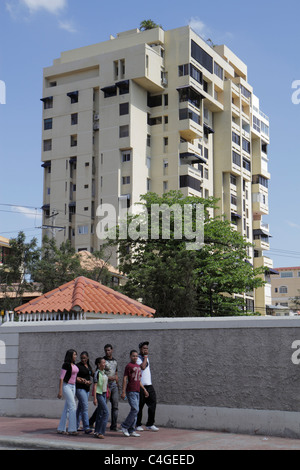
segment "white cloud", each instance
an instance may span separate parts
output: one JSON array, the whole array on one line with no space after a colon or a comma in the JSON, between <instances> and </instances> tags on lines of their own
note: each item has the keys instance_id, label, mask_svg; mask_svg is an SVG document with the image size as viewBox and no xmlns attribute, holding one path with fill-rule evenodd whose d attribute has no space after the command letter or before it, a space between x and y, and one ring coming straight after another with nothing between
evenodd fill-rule
<instances>
[{"instance_id":1,"label":"white cloud","mask_svg":"<svg viewBox=\"0 0 300 470\"><path fill-rule=\"evenodd\" d=\"M197 17L192 17L189 21L189 26L200 36L204 39L206 39L208 34L209 34L209 28Z\"/></svg>"},{"instance_id":2,"label":"white cloud","mask_svg":"<svg viewBox=\"0 0 300 470\"><path fill-rule=\"evenodd\" d=\"M31 209L26 207L20 206L14 206L13 208L12 206L12 211L23 214L26 218L32 219L41 218L42 216L42 214L40 210L38 209Z\"/></svg>"},{"instance_id":3,"label":"white cloud","mask_svg":"<svg viewBox=\"0 0 300 470\"><path fill-rule=\"evenodd\" d=\"M39 10L43 10L43 9L53 14L59 13L62 10L67 6L67 0L21 0L21 4L22 3L29 8L30 12L35 12Z\"/></svg>"},{"instance_id":4,"label":"white cloud","mask_svg":"<svg viewBox=\"0 0 300 470\"><path fill-rule=\"evenodd\" d=\"M59 27L64 30L71 33L76 33L77 31L77 30L74 25L72 21L66 20L62 20L60 21L59 22Z\"/></svg>"},{"instance_id":5,"label":"white cloud","mask_svg":"<svg viewBox=\"0 0 300 470\"><path fill-rule=\"evenodd\" d=\"M287 223L290 227L298 229L300 229L300 225L296 223L289 221L287 221Z\"/></svg>"}]
</instances>

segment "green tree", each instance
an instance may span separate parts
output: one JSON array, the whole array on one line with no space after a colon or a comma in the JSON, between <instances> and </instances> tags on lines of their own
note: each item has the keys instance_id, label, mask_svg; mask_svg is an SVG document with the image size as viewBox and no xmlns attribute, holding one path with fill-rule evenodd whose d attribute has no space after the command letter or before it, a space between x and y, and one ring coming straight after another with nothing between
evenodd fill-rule
<instances>
[{"instance_id":1,"label":"green tree","mask_svg":"<svg viewBox=\"0 0 300 470\"><path fill-rule=\"evenodd\" d=\"M5 310L12 310L21 304L24 292L31 292L37 288L33 283L30 275L32 267L39 258L40 254L40 251L37 245L37 239L33 238L30 242L26 242L26 238L24 232L20 231L17 237L10 240L10 246L9 253L5 259L5 263L0 268L0 290L3 295L1 303L1 308Z\"/></svg>"},{"instance_id":2,"label":"green tree","mask_svg":"<svg viewBox=\"0 0 300 470\"><path fill-rule=\"evenodd\" d=\"M209 316L245 314L244 293L262 285L263 281L258 276L263 271L254 269L247 260L247 249L251 246L240 234L233 230L229 222L210 216L210 212L216 207L217 200L213 198L205 199L194 197L184 197L180 191L172 191L160 197L152 192L141 197L141 204L145 211L145 216L128 216L127 225L129 232L136 226L136 231L145 236L136 239L120 237L122 227L118 225L117 240L121 264L120 268L129 278L123 289L124 293L136 299L141 298L144 303L156 309L156 316ZM160 235L158 239L151 238L151 230L155 229L151 215L153 204L181 207L181 225L184 220L184 207L189 204L193 209L193 232L196 228L196 206L201 203L204 208L204 246L197 250L187 250L186 243L191 241L185 236L176 240L176 231L178 227L178 218L172 212L170 219L170 239L162 239L162 220L157 221ZM183 235L186 231L181 226Z\"/></svg>"},{"instance_id":3,"label":"green tree","mask_svg":"<svg viewBox=\"0 0 300 470\"><path fill-rule=\"evenodd\" d=\"M161 26L157 24L153 21L150 19L148 20L143 20L140 24L140 30L147 30L156 28Z\"/></svg>"},{"instance_id":4,"label":"green tree","mask_svg":"<svg viewBox=\"0 0 300 470\"><path fill-rule=\"evenodd\" d=\"M32 266L31 273L34 280L40 284L43 293L48 292L74 279L79 276L84 276L102 283L108 285L110 281L110 277L105 262L101 264L93 263L94 260L99 261L103 253L100 251L90 255L90 267L86 267L82 266L79 255L71 245L70 241L66 241L58 247L55 239L50 239L46 236L43 240L40 258Z\"/></svg>"}]
</instances>

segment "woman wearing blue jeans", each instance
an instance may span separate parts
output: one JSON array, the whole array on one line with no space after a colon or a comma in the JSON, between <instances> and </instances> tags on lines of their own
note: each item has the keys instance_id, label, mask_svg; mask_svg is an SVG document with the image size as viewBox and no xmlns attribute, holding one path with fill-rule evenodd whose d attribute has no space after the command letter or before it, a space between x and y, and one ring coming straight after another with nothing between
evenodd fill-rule
<instances>
[{"instance_id":1,"label":"woman wearing blue jeans","mask_svg":"<svg viewBox=\"0 0 300 470\"><path fill-rule=\"evenodd\" d=\"M92 432L89 426L88 405L88 401L90 389L92 382L93 371L89 363L89 354L85 351L80 354L81 361L77 364L79 371L77 376L76 389L76 396L78 400L77 413L76 412L77 422L77 429L79 428L80 422L82 419L84 433L88 434Z\"/></svg>"},{"instance_id":2,"label":"woman wearing blue jeans","mask_svg":"<svg viewBox=\"0 0 300 470\"><path fill-rule=\"evenodd\" d=\"M75 350L72 349L67 351L64 362L62 366L60 377L59 386L58 398L61 399L64 394L66 400L65 404L58 427L57 432L60 434L66 434L77 435L76 404L75 400L76 382L78 372L78 368L75 364L77 354ZM68 432L66 431L67 427L67 419L69 415Z\"/></svg>"},{"instance_id":3,"label":"woman wearing blue jeans","mask_svg":"<svg viewBox=\"0 0 300 470\"><path fill-rule=\"evenodd\" d=\"M94 405L97 406L98 404L94 436L100 439L104 439L104 437L109 416L109 413L106 401L108 378L104 371L105 367L105 359L101 357L98 357L95 362L97 369L94 376L94 385L93 389Z\"/></svg>"}]
</instances>

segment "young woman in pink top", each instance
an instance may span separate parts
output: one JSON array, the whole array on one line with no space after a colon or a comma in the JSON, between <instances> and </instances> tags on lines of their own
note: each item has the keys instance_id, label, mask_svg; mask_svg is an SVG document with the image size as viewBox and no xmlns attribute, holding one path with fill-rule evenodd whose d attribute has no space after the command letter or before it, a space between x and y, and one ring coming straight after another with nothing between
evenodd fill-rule
<instances>
[{"instance_id":1,"label":"young woman in pink top","mask_svg":"<svg viewBox=\"0 0 300 470\"><path fill-rule=\"evenodd\" d=\"M65 404L58 427L57 432L60 434L65 434L78 435L77 427L76 410L75 394L76 390L76 381L77 375L79 370L75 363L77 357L77 353L74 349L69 349L66 353L60 376L58 397L60 400L64 394L66 400ZM67 424L67 417L69 414L68 433L66 432Z\"/></svg>"}]
</instances>

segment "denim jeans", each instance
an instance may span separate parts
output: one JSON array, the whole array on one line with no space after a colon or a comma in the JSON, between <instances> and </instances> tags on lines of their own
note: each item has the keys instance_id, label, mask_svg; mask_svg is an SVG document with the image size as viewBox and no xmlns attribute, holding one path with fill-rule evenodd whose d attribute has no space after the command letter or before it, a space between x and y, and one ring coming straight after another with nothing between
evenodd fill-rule
<instances>
[{"instance_id":1,"label":"denim jeans","mask_svg":"<svg viewBox=\"0 0 300 470\"><path fill-rule=\"evenodd\" d=\"M111 412L111 422L110 429L113 430L117 430L118 407L119 401L119 392L117 384L114 382L110 384L109 385L110 392Z\"/></svg>"},{"instance_id":2,"label":"denim jeans","mask_svg":"<svg viewBox=\"0 0 300 470\"><path fill-rule=\"evenodd\" d=\"M67 425L67 419L69 415L68 432L77 432L76 412L75 391L75 385L70 384L63 382L63 394L65 398L65 405L61 417L58 427L58 431L65 432Z\"/></svg>"},{"instance_id":3,"label":"denim jeans","mask_svg":"<svg viewBox=\"0 0 300 470\"><path fill-rule=\"evenodd\" d=\"M107 422L108 422L109 414L108 408L106 402L106 392L102 394L96 394L98 405L97 411L97 415L95 427L95 434L100 434L105 435Z\"/></svg>"},{"instance_id":4,"label":"denim jeans","mask_svg":"<svg viewBox=\"0 0 300 470\"><path fill-rule=\"evenodd\" d=\"M82 419L83 427L84 430L88 430L89 428L88 404L89 393L90 392L83 389L78 389L77 387L76 392L76 396L78 400L77 410L76 413L77 424L77 428L78 430L80 424L80 420Z\"/></svg>"},{"instance_id":5,"label":"denim jeans","mask_svg":"<svg viewBox=\"0 0 300 470\"><path fill-rule=\"evenodd\" d=\"M136 426L137 417L139 410L139 400L140 396L139 392L128 392L127 395L128 402L130 406L130 411L127 417L123 423L122 422L121 427L127 429L129 433L131 433L135 430Z\"/></svg>"}]
</instances>

